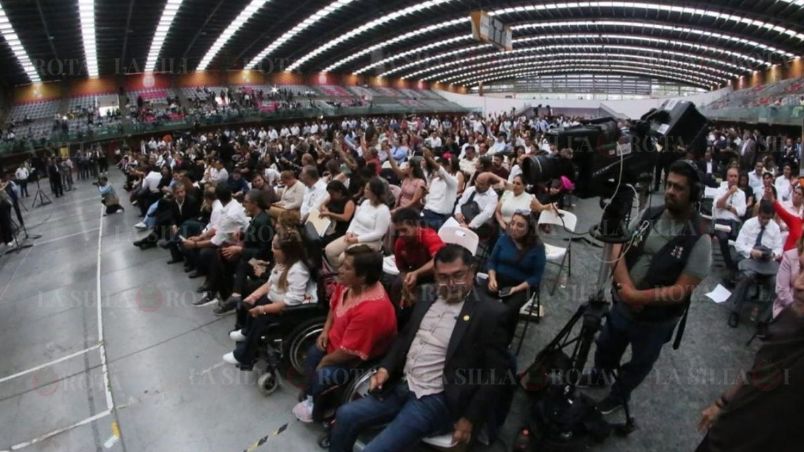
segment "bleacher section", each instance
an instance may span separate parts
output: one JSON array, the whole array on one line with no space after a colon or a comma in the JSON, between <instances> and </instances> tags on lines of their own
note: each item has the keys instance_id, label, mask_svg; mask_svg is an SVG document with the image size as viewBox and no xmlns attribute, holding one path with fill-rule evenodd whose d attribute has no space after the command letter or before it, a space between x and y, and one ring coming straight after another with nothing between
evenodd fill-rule
<instances>
[{"instance_id":1,"label":"bleacher section","mask_svg":"<svg viewBox=\"0 0 804 452\"><path fill-rule=\"evenodd\" d=\"M126 96L128 97L130 104L136 104L138 98L141 97L146 102L148 102L154 105L167 105L167 97L175 97L175 92L171 89L149 88L151 89L146 89L126 92Z\"/></svg>"},{"instance_id":2,"label":"bleacher section","mask_svg":"<svg viewBox=\"0 0 804 452\"><path fill-rule=\"evenodd\" d=\"M49 118L47 119L52 119L57 112L61 101L59 100L55 100L51 101L35 102L22 104L14 106L7 117L6 122L22 122L26 116L32 120Z\"/></svg>"},{"instance_id":3,"label":"bleacher section","mask_svg":"<svg viewBox=\"0 0 804 452\"><path fill-rule=\"evenodd\" d=\"M741 122L762 122L774 124L800 125L804 115L804 77L800 77L740 90L734 91L701 108L704 114L714 119Z\"/></svg>"},{"instance_id":4,"label":"bleacher section","mask_svg":"<svg viewBox=\"0 0 804 452\"><path fill-rule=\"evenodd\" d=\"M153 132L192 126L194 120L209 125L229 122L258 121L277 119L300 119L317 117L323 115L352 115L451 112L466 111L461 106L449 101L432 91L381 87L325 85L316 86L292 85L246 85L238 86L185 87L177 90L156 88L126 92L130 105L121 117L97 117L99 107L118 106L118 95L111 93L15 105L7 115L5 133L9 130L8 125L15 124L12 140L4 133L0 152L30 150L34 146L42 146L49 140L83 141L87 139L109 139L125 134ZM249 94L249 105L229 106L230 98L224 105L209 101L220 98L221 91L227 91L236 99L242 94ZM137 99L140 95L150 108L136 112ZM178 93L179 105L168 106L167 97L175 98ZM29 122L22 124L27 114ZM262 90L262 102L259 94Z\"/></svg>"},{"instance_id":5,"label":"bleacher section","mask_svg":"<svg viewBox=\"0 0 804 452\"><path fill-rule=\"evenodd\" d=\"M804 77L782 81L741 90L735 91L704 107L714 110L728 108L750 108L769 105L786 106L799 106L801 100L801 96L804 96Z\"/></svg>"}]
</instances>

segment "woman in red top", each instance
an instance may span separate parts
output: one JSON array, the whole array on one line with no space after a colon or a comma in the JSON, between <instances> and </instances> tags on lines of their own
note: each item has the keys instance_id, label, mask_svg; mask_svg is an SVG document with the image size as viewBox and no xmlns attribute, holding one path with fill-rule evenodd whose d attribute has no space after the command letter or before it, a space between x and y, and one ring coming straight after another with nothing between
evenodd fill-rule
<instances>
[{"instance_id":1,"label":"woman in red top","mask_svg":"<svg viewBox=\"0 0 804 452\"><path fill-rule=\"evenodd\" d=\"M331 298L329 312L324 328L315 345L311 347L306 358L306 399L295 406L293 412L301 422L312 422L313 399L334 384L343 384L351 369L361 362L384 355L396 335L397 327L394 308L385 290L379 281L382 275L382 256L365 245L359 245L346 250L344 260L339 269L339 282Z\"/></svg>"},{"instance_id":2,"label":"woman in red top","mask_svg":"<svg viewBox=\"0 0 804 452\"><path fill-rule=\"evenodd\" d=\"M797 243L802 234L802 227L804 227L804 221L801 216L795 214L786 209L775 197L771 189L766 188L765 193L765 198L773 202L774 208L777 214L784 222L788 228L788 235L782 250L787 251L796 248ZM804 187L800 186L796 186L793 192L793 196L801 199L804 195Z\"/></svg>"}]
</instances>

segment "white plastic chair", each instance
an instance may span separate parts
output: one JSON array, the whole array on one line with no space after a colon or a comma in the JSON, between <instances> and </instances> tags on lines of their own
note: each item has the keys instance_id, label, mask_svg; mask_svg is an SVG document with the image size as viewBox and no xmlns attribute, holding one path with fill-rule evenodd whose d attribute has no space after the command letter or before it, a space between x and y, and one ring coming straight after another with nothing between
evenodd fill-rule
<instances>
[{"instance_id":1,"label":"white plastic chair","mask_svg":"<svg viewBox=\"0 0 804 452\"><path fill-rule=\"evenodd\" d=\"M465 228L453 226L445 224L438 232L439 236L444 243L460 245L470 251L473 256L476 254L479 242L479 237L475 232Z\"/></svg>"},{"instance_id":2,"label":"white plastic chair","mask_svg":"<svg viewBox=\"0 0 804 452\"><path fill-rule=\"evenodd\" d=\"M567 247L563 247L546 243L545 244L546 259L548 263L558 265L559 269L554 283L549 295L553 295L558 285L562 271L566 265L568 273L568 277L571 277L571 254L572 240L569 240ZM562 228L566 231L574 233L577 223L577 216L573 213L562 210L547 209L541 212L538 222L539 225L550 225Z\"/></svg>"}]
</instances>

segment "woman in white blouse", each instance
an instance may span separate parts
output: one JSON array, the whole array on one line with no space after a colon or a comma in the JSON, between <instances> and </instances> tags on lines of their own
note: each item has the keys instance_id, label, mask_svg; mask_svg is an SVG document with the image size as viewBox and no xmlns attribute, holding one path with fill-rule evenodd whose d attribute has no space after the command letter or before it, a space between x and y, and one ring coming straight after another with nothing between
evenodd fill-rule
<instances>
[{"instance_id":1,"label":"woman in white blouse","mask_svg":"<svg viewBox=\"0 0 804 452\"><path fill-rule=\"evenodd\" d=\"M237 342L235 350L223 356L225 362L236 365L245 370L250 369L256 358L261 336L271 323L280 321L278 316L286 307L317 302L317 286L304 259L304 246L299 233L295 231L286 231L276 235L272 243L272 252L276 263L270 274L268 281L238 303L235 330L230 333L230 338Z\"/></svg>"},{"instance_id":2,"label":"woman in white blouse","mask_svg":"<svg viewBox=\"0 0 804 452\"><path fill-rule=\"evenodd\" d=\"M364 200L357 208L345 235L326 246L325 253L328 262L335 270L339 267L343 259L345 250L350 247L357 244L364 244L375 250L379 250L382 245L382 240L389 229L391 221L390 209L384 202L386 195L387 188L384 181L378 177L372 177L366 185L363 192Z\"/></svg>"},{"instance_id":3,"label":"woman in white blouse","mask_svg":"<svg viewBox=\"0 0 804 452\"><path fill-rule=\"evenodd\" d=\"M506 231L513 215L518 212L534 212L539 213L549 206L542 205L535 196L525 191L525 186L523 177L521 174L514 177L510 185L510 189L506 190L498 203L495 214L495 218L502 231ZM505 188L509 188L508 183Z\"/></svg>"}]
</instances>

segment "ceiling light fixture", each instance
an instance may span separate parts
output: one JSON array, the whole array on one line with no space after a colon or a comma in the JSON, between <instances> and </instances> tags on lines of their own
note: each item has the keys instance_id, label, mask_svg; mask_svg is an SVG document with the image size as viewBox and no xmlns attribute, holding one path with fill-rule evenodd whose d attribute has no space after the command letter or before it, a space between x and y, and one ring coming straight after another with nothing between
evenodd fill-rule
<instances>
[{"instance_id":1,"label":"ceiling light fixture","mask_svg":"<svg viewBox=\"0 0 804 452\"><path fill-rule=\"evenodd\" d=\"M356 53L346 58L340 60L323 69L323 72L329 72L342 66L363 56L371 53L380 49L417 36L450 27L470 22L469 17L464 17L449 21L423 27L382 42L375 44Z\"/></svg>"},{"instance_id":2,"label":"ceiling light fixture","mask_svg":"<svg viewBox=\"0 0 804 452\"><path fill-rule=\"evenodd\" d=\"M217 55L226 43L267 3L271 0L254 0L241 11L241 12L230 24L218 38L213 45L203 57L196 70L201 71L206 70L211 62Z\"/></svg>"},{"instance_id":3,"label":"ceiling light fixture","mask_svg":"<svg viewBox=\"0 0 804 452\"><path fill-rule=\"evenodd\" d=\"M351 30L319 47L303 56L298 60L287 68L288 71L296 70L308 61L316 57L350 39L387 23L392 22L402 17L413 14L426 9L443 4L455 1L456 0L430 0L415 4L406 8L385 14L378 18Z\"/></svg>"},{"instance_id":4,"label":"ceiling light fixture","mask_svg":"<svg viewBox=\"0 0 804 452\"><path fill-rule=\"evenodd\" d=\"M558 59L542 61L533 61L511 64L507 64L502 68L498 67L494 67L483 70L477 70L465 75L438 80L439 83L453 82L454 83L465 83L473 79L495 73L526 68L530 69L544 67L549 67L555 65L569 64L576 62L579 64L591 63L603 65L607 64L616 65L627 65L635 68L644 67L650 67L662 70L670 67L666 61L655 61L651 62L637 61L625 59L592 57L590 58L574 55L571 57L566 57L562 59ZM706 78L721 83L729 80L729 78L720 76L713 75L699 71L674 66L673 70L692 76Z\"/></svg>"},{"instance_id":5,"label":"ceiling light fixture","mask_svg":"<svg viewBox=\"0 0 804 452\"><path fill-rule=\"evenodd\" d=\"M713 85L699 81L688 79L687 77L671 74L669 75L657 74L652 71L641 71L622 69L613 70L609 68L580 68L568 67L566 68L559 68L552 70L548 70L540 71L540 74L561 73L595 73L610 74L614 72L625 74L643 76L650 76L679 81L695 86L711 88ZM506 78L513 78L533 75L533 71L521 71L521 72L504 76L498 75L492 75L484 79L476 81L475 83L486 83Z\"/></svg>"},{"instance_id":6,"label":"ceiling light fixture","mask_svg":"<svg viewBox=\"0 0 804 452\"><path fill-rule=\"evenodd\" d=\"M29 55L23 46L18 36L10 22L1 4L0 6L0 32L15 56L18 62L31 83L41 83L41 79Z\"/></svg>"},{"instance_id":7,"label":"ceiling light fixture","mask_svg":"<svg viewBox=\"0 0 804 452\"><path fill-rule=\"evenodd\" d=\"M80 21L82 40L88 75L90 77L98 77L99 71L97 57L96 32L95 25L95 11L94 0L78 0L78 4Z\"/></svg>"},{"instance_id":8,"label":"ceiling light fixture","mask_svg":"<svg viewBox=\"0 0 804 452\"><path fill-rule=\"evenodd\" d=\"M541 3L497 9L488 13L493 16L499 16L536 11L552 11L572 9L592 10L596 11L602 8L616 8L625 9L632 8L656 11L665 11L693 17L703 16L718 20L760 28L804 41L804 34L780 26L731 14L727 14L700 8L693 8L653 3L614 1L584 1L582 2L548 3ZM379 19L367 23L350 31L338 38L302 57L292 68L297 68L311 59L341 44L352 37L381 25L386 22ZM467 16L443 22L441 25L435 25L429 31L455 26L455 21L468 21ZM326 70L332 70L358 57L353 55L330 66ZM362 56L383 46L381 42L358 52ZM408 8L390 14L394 19ZM798 2L803 0L783 0L790 2ZM752 41L744 40L746 44ZM398 42L393 39L389 41Z\"/></svg>"},{"instance_id":9,"label":"ceiling light fixture","mask_svg":"<svg viewBox=\"0 0 804 452\"><path fill-rule=\"evenodd\" d=\"M247 69L253 69L274 51L306 29L343 7L351 3L356 0L338 0L317 11L273 41L273 42L250 61L245 67Z\"/></svg>"},{"instance_id":10,"label":"ceiling light fixture","mask_svg":"<svg viewBox=\"0 0 804 452\"><path fill-rule=\"evenodd\" d=\"M501 56L520 55L526 53L542 52L548 50L600 50L604 51L613 50L621 50L633 52L643 52L664 55L672 55L690 59L701 60L721 66L728 67L739 72L745 72L751 70L751 68L736 65L724 60L695 54L638 46L591 44L575 44L565 45L550 45L517 49L504 53L489 53L456 60L429 67L413 72L401 77L403 79L411 78L427 73L454 66L463 65L468 62L492 59ZM468 68L460 67L424 77L418 77L426 80L442 77L447 74L458 72ZM488 64L493 64L510 60L510 58L495 60ZM550 53L540 53L545 56Z\"/></svg>"},{"instance_id":11,"label":"ceiling light fixture","mask_svg":"<svg viewBox=\"0 0 804 452\"><path fill-rule=\"evenodd\" d=\"M184 0L167 0L152 40L149 52L147 58L145 68L145 73L152 73L156 69L157 61L162 49L165 40L179 9L180 9Z\"/></svg>"}]
</instances>

